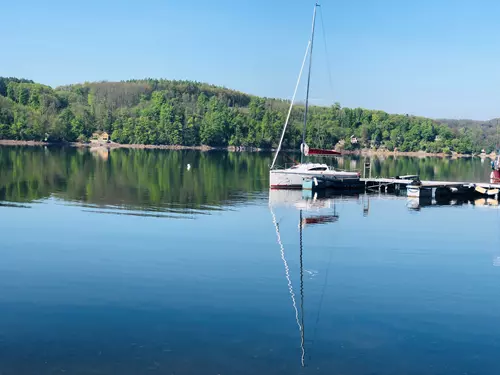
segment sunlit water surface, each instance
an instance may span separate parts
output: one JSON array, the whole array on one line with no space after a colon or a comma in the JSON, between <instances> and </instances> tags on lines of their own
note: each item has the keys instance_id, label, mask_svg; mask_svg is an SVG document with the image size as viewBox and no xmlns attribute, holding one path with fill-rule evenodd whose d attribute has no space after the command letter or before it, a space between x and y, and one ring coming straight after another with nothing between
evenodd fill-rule
<instances>
[{"instance_id":1,"label":"sunlit water surface","mask_svg":"<svg viewBox=\"0 0 500 375\"><path fill-rule=\"evenodd\" d=\"M91 151L87 150L2 147L0 153L0 374L353 374L442 374L500 374L500 327L500 217L498 209L487 202L415 202L402 197L381 194L316 197L299 192L268 191L268 166L272 155L264 154L183 152L142 150ZM489 161L399 158L373 160L373 175L421 174L422 179L487 181ZM337 167L361 170L362 158L333 160Z\"/></svg>"}]
</instances>

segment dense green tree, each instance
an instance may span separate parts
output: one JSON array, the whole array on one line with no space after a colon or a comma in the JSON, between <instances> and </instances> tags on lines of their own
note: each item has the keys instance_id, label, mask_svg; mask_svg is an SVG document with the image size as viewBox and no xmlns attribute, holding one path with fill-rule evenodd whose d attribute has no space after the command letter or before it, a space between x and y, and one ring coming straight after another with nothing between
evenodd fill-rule
<instances>
[{"instance_id":1,"label":"dense green tree","mask_svg":"<svg viewBox=\"0 0 500 375\"><path fill-rule=\"evenodd\" d=\"M57 117L56 121L55 121L50 129L50 140L57 141L75 141L79 134L75 134L73 131L74 127L74 123L75 117L71 110L67 108L62 111Z\"/></svg>"},{"instance_id":2,"label":"dense green tree","mask_svg":"<svg viewBox=\"0 0 500 375\"><path fill-rule=\"evenodd\" d=\"M17 98L18 98L19 104L26 105L27 105L29 100L30 94L28 87L27 87L24 85L18 85L18 89Z\"/></svg>"}]
</instances>

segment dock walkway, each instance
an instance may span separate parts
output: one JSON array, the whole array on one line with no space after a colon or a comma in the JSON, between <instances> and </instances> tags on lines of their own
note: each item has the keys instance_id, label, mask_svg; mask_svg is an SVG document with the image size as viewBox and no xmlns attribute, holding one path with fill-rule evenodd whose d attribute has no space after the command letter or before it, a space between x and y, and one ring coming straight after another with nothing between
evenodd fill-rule
<instances>
[{"instance_id":1,"label":"dock walkway","mask_svg":"<svg viewBox=\"0 0 500 375\"><path fill-rule=\"evenodd\" d=\"M365 187L365 191L383 191L387 192L398 191L406 189L408 197L436 196L441 195L476 195L493 196L498 197L500 189L500 184L477 182L434 181L420 181L417 176L402 176L406 178L363 178L359 180Z\"/></svg>"},{"instance_id":2,"label":"dock walkway","mask_svg":"<svg viewBox=\"0 0 500 375\"><path fill-rule=\"evenodd\" d=\"M436 181L428 180L420 181L417 175L407 175L388 178L379 178L365 177L360 179L357 187L367 192L393 192L397 194L402 190L406 190L406 194L410 197L431 197L457 195L464 196L480 195L498 198L500 194L500 183L449 181ZM303 180L303 189L308 190L315 190L327 188L331 185L331 179L320 175Z\"/></svg>"},{"instance_id":3,"label":"dock walkway","mask_svg":"<svg viewBox=\"0 0 500 375\"><path fill-rule=\"evenodd\" d=\"M422 187L427 188L452 187L460 187L469 186L480 187L486 189L500 189L500 184L496 184L479 182L462 182L440 181L420 181ZM415 180L413 179L393 178L361 178L360 181L366 185L364 186L391 185L400 185L405 187L412 184Z\"/></svg>"}]
</instances>

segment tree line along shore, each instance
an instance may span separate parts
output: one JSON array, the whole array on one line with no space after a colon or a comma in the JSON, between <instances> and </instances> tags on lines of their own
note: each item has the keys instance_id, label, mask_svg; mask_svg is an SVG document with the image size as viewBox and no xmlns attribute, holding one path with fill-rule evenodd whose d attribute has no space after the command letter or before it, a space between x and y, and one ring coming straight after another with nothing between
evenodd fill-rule
<instances>
[{"instance_id":1,"label":"tree line along shore","mask_svg":"<svg viewBox=\"0 0 500 375\"><path fill-rule=\"evenodd\" d=\"M98 134L106 134L113 147L173 148L271 150L277 146L290 102L285 100L258 97L222 87L197 82L156 79L133 80L117 82L95 82L62 86L54 88L25 79L0 77L0 139L2 144L38 144L71 143L78 146L95 143ZM493 122L482 123L453 120L438 120L403 114L389 114L384 111L342 107L337 103L331 106L310 106L306 140L312 147L340 149L347 153L380 153L454 155L490 154L495 151L498 140ZM304 107L298 104L293 108L283 145L284 149L297 150L301 142Z\"/></svg>"},{"instance_id":2,"label":"tree line along shore","mask_svg":"<svg viewBox=\"0 0 500 375\"><path fill-rule=\"evenodd\" d=\"M113 142L106 143L78 142L55 142L33 141L5 140L0 139L0 146L61 146L79 148L102 149L135 149L180 150L215 151L242 152L275 152L276 148L266 149L251 147L237 146L217 147L213 147L205 145L195 146L171 145L125 144L121 144ZM343 150L342 155L369 157L404 156L421 158L426 157L457 158L468 158L475 157L495 159L498 156L496 152L488 153L469 153L465 154L453 153L449 154L443 153L432 153L423 151L413 152L390 151L385 149L358 149L354 150ZM283 150L284 152L297 153L297 150Z\"/></svg>"}]
</instances>

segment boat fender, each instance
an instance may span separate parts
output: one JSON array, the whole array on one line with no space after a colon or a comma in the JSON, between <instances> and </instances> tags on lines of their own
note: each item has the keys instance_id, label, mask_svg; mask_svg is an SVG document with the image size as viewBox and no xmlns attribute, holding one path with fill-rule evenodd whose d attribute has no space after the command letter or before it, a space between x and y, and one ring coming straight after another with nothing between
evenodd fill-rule
<instances>
[{"instance_id":1,"label":"boat fender","mask_svg":"<svg viewBox=\"0 0 500 375\"><path fill-rule=\"evenodd\" d=\"M300 147L301 151L304 155L304 156L308 156L309 154L309 147L306 143L302 143Z\"/></svg>"}]
</instances>

